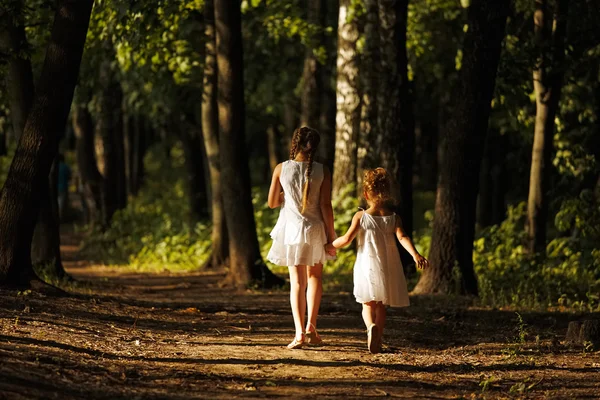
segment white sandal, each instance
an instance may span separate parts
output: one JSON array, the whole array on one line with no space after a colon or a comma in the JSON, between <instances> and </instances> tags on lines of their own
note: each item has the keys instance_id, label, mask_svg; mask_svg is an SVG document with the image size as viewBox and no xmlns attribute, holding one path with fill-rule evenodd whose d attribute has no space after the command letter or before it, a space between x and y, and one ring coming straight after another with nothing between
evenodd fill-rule
<instances>
[{"instance_id":1,"label":"white sandal","mask_svg":"<svg viewBox=\"0 0 600 400\"><path fill-rule=\"evenodd\" d=\"M290 343L287 346L288 349L299 349L303 347L305 343L305 337L303 333L300 338L294 337L294 340Z\"/></svg>"}]
</instances>

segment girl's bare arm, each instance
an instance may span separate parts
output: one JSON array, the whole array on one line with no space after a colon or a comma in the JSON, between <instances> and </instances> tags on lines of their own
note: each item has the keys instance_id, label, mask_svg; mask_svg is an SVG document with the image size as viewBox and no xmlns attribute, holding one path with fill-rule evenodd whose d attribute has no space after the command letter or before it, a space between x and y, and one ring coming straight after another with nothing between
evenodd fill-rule
<instances>
[{"instance_id":1,"label":"girl's bare arm","mask_svg":"<svg viewBox=\"0 0 600 400\"><path fill-rule=\"evenodd\" d=\"M278 164L274 170L270 187L268 197L268 206L272 209L280 206L283 202L283 190L280 182L280 178L282 166L281 164Z\"/></svg>"},{"instance_id":2,"label":"girl's bare arm","mask_svg":"<svg viewBox=\"0 0 600 400\"><path fill-rule=\"evenodd\" d=\"M334 226L334 222L333 209L331 199L331 174L328 168L324 165L324 179L321 186L320 197L320 207L323 218L325 225L326 232L327 238L327 242L330 243L335 239L336 235Z\"/></svg>"},{"instance_id":3,"label":"girl's bare arm","mask_svg":"<svg viewBox=\"0 0 600 400\"><path fill-rule=\"evenodd\" d=\"M338 248L344 247L350 244L354 239L358 233L360 220L364 211L359 211L354 215L352 220L351 225L345 235L342 236L333 241L333 247Z\"/></svg>"},{"instance_id":4,"label":"girl's bare arm","mask_svg":"<svg viewBox=\"0 0 600 400\"><path fill-rule=\"evenodd\" d=\"M418 268L424 268L428 266L428 260L419 254L412 241L402 228L402 224L401 220L398 215L396 218L396 236L401 245L406 249L413 258Z\"/></svg>"}]
</instances>

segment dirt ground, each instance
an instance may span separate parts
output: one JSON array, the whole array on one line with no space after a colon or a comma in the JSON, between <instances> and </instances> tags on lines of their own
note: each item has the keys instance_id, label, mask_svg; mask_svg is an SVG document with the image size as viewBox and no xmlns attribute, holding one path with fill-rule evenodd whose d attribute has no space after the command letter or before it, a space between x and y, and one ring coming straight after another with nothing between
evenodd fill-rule
<instances>
[{"instance_id":1,"label":"dirt ground","mask_svg":"<svg viewBox=\"0 0 600 400\"><path fill-rule=\"evenodd\" d=\"M528 398L581 399L600 398L600 354L569 347L563 342L569 320L577 318L577 314L521 312L525 325L520 327L515 311L476 309L449 298L412 298L413 306L405 309L390 310L383 354L371 355L366 349L366 333L359 314L360 308L348 292L325 293L319 324L320 333L326 343L322 347L291 351L284 347L294 336L287 292L235 292L219 288L220 272L203 272L183 275L125 273L122 269L97 265L77 259L77 243L70 242L63 246L68 272L78 280L89 282L66 297L45 297L38 294L0 290L0 399L167 399L202 398L214 399L247 398L357 398L394 397L416 399Z\"/></svg>"}]
</instances>

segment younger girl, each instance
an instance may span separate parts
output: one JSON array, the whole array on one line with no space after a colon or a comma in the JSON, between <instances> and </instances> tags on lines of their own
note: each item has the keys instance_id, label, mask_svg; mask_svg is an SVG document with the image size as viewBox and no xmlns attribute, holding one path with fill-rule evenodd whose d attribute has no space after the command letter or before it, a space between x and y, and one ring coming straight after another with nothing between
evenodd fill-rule
<instances>
[{"instance_id":1,"label":"younger girl","mask_svg":"<svg viewBox=\"0 0 600 400\"><path fill-rule=\"evenodd\" d=\"M395 307L404 307L409 305L408 292L399 253L394 236L411 255L419 268L425 268L429 262L418 253L410 239L403 230L400 218L390 208L391 199L390 181L387 173L383 167L365 171L363 182L364 186L364 195L369 207L356 213L346 234L332 242L335 248L347 247L358 234L358 248L354 271L354 295L357 301L363 304L362 314L368 333L368 348L371 353L380 353L386 315L386 304Z\"/></svg>"},{"instance_id":2,"label":"younger girl","mask_svg":"<svg viewBox=\"0 0 600 400\"><path fill-rule=\"evenodd\" d=\"M290 298L296 333L294 340L287 346L291 349L302 348L305 344L318 345L323 343L316 330L317 319L322 293L322 276L323 264L326 260L335 258L335 249L331 243L335 238L331 197L331 174L325 165L312 161L320 141L319 132L309 127L302 127L295 130L291 144L290 159L278 165L274 171L267 204L272 208L281 206L279 218L271 234L273 243L267 257L270 262L282 266L288 266L290 277ZM308 318L305 329L305 312L308 307Z\"/></svg>"}]
</instances>

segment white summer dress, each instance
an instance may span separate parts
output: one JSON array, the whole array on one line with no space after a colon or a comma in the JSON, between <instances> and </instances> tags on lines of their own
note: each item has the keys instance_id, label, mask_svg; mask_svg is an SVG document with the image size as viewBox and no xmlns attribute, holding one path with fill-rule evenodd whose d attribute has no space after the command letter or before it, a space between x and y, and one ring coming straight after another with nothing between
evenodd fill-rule
<instances>
[{"instance_id":1,"label":"white summer dress","mask_svg":"<svg viewBox=\"0 0 600 400\"><path fill-rule=\"evenodd\" d=\"M271 262L281 266L292 266L303 265L312 266L336 258L326 253L324 247L327 241L325 226L320 207L320 190L324 178L323 165L314 161L310 179L310 187L307 206L304 214L301 214L303 190L306 179L305 174L308 167L308 162L301 162L293 160L289 160L282 163L280 180L284 193L284 201L282 205L277 223L271 233L273 244L266 258Z\"/></svg>"},{"instance_id":2,"label":"white summer dress","mask_svg":"<svg viewBox=\"0 0 600 400\"><path fill-rule=\"evenodd\" d=\"M375 301L394 307L404 307L409 305L409 300L407 286L399 253L397 246L395 234L396 222L396 215L382 216L374 216L364 212L360 220L360 227L357 237L358 250L354 270L354 295L357 302L364 303Z\"/></svg>"}]
</instances>

